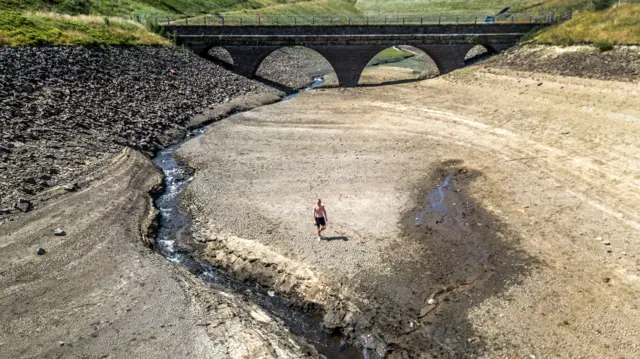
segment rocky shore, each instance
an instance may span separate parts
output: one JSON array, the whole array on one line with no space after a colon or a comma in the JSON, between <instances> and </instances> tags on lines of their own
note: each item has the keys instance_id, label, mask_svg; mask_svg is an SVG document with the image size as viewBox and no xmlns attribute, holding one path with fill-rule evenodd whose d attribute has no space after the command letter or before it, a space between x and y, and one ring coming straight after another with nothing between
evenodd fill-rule
<instances>
[{"instance_id":1,"label":"rocky shore","mask_svg":"<svg viewBox=\"0 0 640 359\"><path fill-rule=\"evenodd\" d=\"M619 46L607 51L601 51L596 46L581 45L566 47L530 45L519 48L510 49L502 56L493 57L488 63L488 67L506 68L521 71L527 71L577 77L630 82L636 82L640 80L640 46Z\"/></svg>"},{"instance_id":2,"label":"rocky shore","mask_svg":"<svg viewBox=\"0 0 640 359\"><path fill-rule=\"evenodd\" d=\"M83 180L82 176L127 146L149 154L163 147L182 134L192 118L217 105L246 94L264 95L271 98L279 94L273 89L234 74L195 55L166 48L142 47L82 48L78 47L12 48L2 47L0 51L0 172L0 214L31 210L36 203L35 198L53 190L74 191Z\"/></svg>"}]
</instances>

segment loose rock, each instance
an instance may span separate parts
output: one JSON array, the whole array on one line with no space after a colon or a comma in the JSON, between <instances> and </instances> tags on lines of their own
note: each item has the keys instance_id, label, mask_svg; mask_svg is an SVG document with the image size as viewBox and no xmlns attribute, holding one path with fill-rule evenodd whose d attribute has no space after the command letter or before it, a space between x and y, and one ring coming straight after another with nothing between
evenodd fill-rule
<instances>
[{"instance_id":1,"label":"loose rock","mask_svg":"<svg viewBox=\"0 0 640 359\"><path fill-rule=\"evenodd\" d=\"M75 192L76 191L80 188L77 183L68 183L70 184L63 185L62 188L67 191L71 192Z\"/></svg>"},{"instance_id":2,"label":"loose rock","mask_svg":"<svg viewBox=\"0 0 640 359\"><path fill-rule=\"evenodd\" d=\"M325 315L323 319L323 325L326 331L332 332L342 327L343 318L345 317L345 312L341 310L337 310L333 311L328 311Z\"/></svg>"},{"instance_id":3,"label":"loose rock","mask_svg":"<svg viewBox=\"0 0 640 359\"><path fill-rule=\"evenodd\" d=\"M37 247L36 250L36 254L39 255L44 255L46 252L46 250L40 247Z\"/></svg>"},{"instance_id":4,"label":"loose rock","mask_svg":"<svg viewBox=\"0 0 640 359\"><path fill-rule=\"evenodd\" d=\"M0 158L0 172L10 174L6 180L0 181L0 208L13 205L19 198L38 194L58 183L70 183L60 187L71 192L80 189L74 181L92 170L91 166L106 160L126 146L151 154L180 135L191 118L204 108L247 93L274 92L263 85L232 73L191 53L179 52L168 48L128 47L89 48L63 46L59 47L0 47ZM23 212L31 211L31 206L24 202L17 207ZM176 70L170 75L169 68Z\"/></svg>"},{"instance_id":5,"label":"loose rock","mask_svg":"<svg viewBox=\"0 0 640 359\"><path fill-rule=\"evenodd\" d=\"M24 199L20 199L16 205L15 206L16 208L25 213L31 211L33 208L32 203L28 200Z\"/></svg>"},{"instance_id":6,"label":"loose rock","mask_svg":"<svg viewBox=\"0 0 640 359\"><path fill-rule=\"evenodd\" d=\"M59 228L56 228L54 231L54 235L57 236L65 236L66 234L66 233L63 229Z\"/></svg>"}]
</instances>

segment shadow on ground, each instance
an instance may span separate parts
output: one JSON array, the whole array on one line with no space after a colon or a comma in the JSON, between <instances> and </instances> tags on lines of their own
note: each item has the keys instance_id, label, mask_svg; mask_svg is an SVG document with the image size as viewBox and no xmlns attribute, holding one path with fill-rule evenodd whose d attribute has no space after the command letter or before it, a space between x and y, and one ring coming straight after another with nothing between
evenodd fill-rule
<instances>
[{"instance_id":1,"label":"shadow on ground","mask_svg":"<svg viewBox=\"0 0 640 359\"><path fill-rule=\"evenodd\" d=\"M325 241L334 241L338 240L343 241L347 241L349 240L348 237L344 236L332 236L330 237L323 237L322 240Z\"/></svg>"}]
</instances>

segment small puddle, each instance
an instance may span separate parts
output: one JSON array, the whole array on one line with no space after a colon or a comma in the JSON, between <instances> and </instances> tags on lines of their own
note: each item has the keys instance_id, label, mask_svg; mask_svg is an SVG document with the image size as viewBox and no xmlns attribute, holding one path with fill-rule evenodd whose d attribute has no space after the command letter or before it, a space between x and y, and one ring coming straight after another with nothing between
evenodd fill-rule
<instances>
[{"instance_id":1,"label":"small puddle","mask_svg":"<svg viewBox=\"0 0 640 359\"><path fill-rule=\"evenodd\" d=\"M206 126L188 133L182 141L158 152L152 161L164 172L164 190L154 198L154 203L159 212L156 245L159 252L172 262L183 265L198 278L205 281L217 290L228 292L243 296L247 300L256 304L271 314L281 319L293 334L303 338L321 354L330 359L344 359L363 358L363 353L353 346L346 344L343 337L330 335L323 330L321 312L316 308L301 308L293 302L257 285L237 280L225 272L195 257L191 250L179 240L181 230L190 220L181 210L179 204L180 196L193 179L194 170L178 162L174 155L184 142L202 135L206 131ZM312 85L306 89L312 89L323 84L323 78L314 78ZM302 92L304 90L285 96L283 100L290 99Z\"/></svg>"},{"instance_id":2,"label":"small puddle","mask_svg":"<svg viewBox=\"0 0 640 359\"><path fill-rule=\"evenodd\" d=\"M445 201L446 192L453 190L453 185L451 180L451 176L446 176L443 182L439 185L427 195L428 202L428 206L421 209L416 218L416 226L421 226L424 224L423 220L425 215L429 212L439 214L442 218L435 223L445 223L448 215L448 208Z\"/></svg>"}]
</instances>

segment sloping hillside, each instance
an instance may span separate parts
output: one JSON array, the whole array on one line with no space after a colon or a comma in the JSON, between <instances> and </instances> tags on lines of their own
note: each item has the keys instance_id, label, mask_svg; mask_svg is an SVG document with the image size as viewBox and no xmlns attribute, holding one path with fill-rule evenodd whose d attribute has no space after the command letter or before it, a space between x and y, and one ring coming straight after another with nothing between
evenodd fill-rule
<instances>
[{"instance_id":1,"label":"sloping hillside","mask_svg":"<svg viewBox=\"0 0 640 359\"><path fill-rule=\"evenodd\" d=\"M119 19L111 19L95 16L82 15L78 16L50 13L34 13L0 12L0 46L33 45L71 45L94 46L129 45L153 45L167 46L171 43L161 36L151 32L140 23Z\"/></svg>"},{"instance_id":2,"label":"sloping hillside","mask_svg":"<svg viewBox=\"0 0 640 359\"><path fill-rule=\"evenodd\" d=\"M0 0L0 10L39 11L47 11L71 14L85 14L115 16L120 15L143 15L178 14L191 15L232 12L236 13L295 14L348 14L359 13L364 15L385 14L493 14L508 6L517 11L547 12L553 9L565 11L570 8L578 9L593 8L593 2L605 2L609 0L411 0Z\"/></svg>"},{"instance_id":3,"label":"sloping hillside","mask_svg":"<svg viewBox=\"0 0 640 359\"><path fill-rule=\"evenodd\" d=\"M502 9L506 7L512 7L525 4L531 2L530 0L514 0L510 1L500 0L357 0L356 7L364 13L371 14L446 14L494 14Z\"/></svg>"},{"instance_id":4,"label":"sloping hillside","mask_svg":"<svg viewBox=\"0 0 640 359\"><path fill-rule=\"evenodd\" d=\"M183 14L190 14L215 13L245 9L256 9L291 3L314 2L310 0L0 0L0 10L39 11L50 11L71 14L85 14L114 16L125 15Z\"/></svg>"},{"instance_id":5,"label":"sloping hillside","mask_svg":"<svg viewBox=\"0 0 640 359\"><path fill-rule=\"evenodd\" d=\"M124 15L144 15L177 14L190 15L222 13L279 14L350 14L359 13L364 15L391 14L493 14L506 7L510 7L512 11L541 13L560 12L571 10L596 10L603 9L617 3L640 3L640 0L623 0L619 1L609 0L0 0L0 11L12 10L25 11L46 11L70 14L84 14L113 16Z\"/></svg>"},{"instance_id":6,"label":"sloping hillside","mask_svg":"<svg viewBox=\"0 0 640 359\"><path fill-rule=\"evenodd\" d=\"M351 1L339 0L313 0L315 1L293 2L264 7L256 9L245 9L237 11L232 11L226 12L226 14L235 15L248 14L279 15L302 16L313 14L360 14L359 9Z\"/></svg>"},{"instance_id":7,"label":"sloping hillside","mask_svg":"<svg viewBox=\"0 0 640 359\"><path fill-rule=\"evenodd\" d=\"M600 11L576 13L572 19L562 24L543 29L533 36L535 42L543 44L564 45L570 45L586 43L596 43L604 50L614 44L628 45L635 44L640 44L640 4L626 4Z\"/></svg>"},{"instance_id":8,"label":"sloping hillside","mask_svg":"<svg viewBox=\"0 0 640 359\"><path fill-rule=\"evenodd\" d=\"M49 12L75 15L86 14L100 16L164 16L168 15L201 16L208 14L243 15L285 15L294 16L323 15L361 15L366 16L380 14L493 14L508 6L514 12L545 13L553 12L558 13L574 9L574 19L561 25L545 29L531 36L537 43L563 45L602 42L607 46L611 44L640 44L640 0L622 0L623 5L614 6L614 0L366 0L0 0L0 45L75 44L143 44L153 43L158 41L144 34L144 29L132 23L126 24L95 18L91 20L64 18L36 12Z\"/></svg>"}]
</instances>

